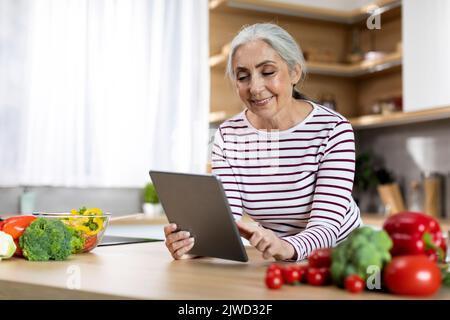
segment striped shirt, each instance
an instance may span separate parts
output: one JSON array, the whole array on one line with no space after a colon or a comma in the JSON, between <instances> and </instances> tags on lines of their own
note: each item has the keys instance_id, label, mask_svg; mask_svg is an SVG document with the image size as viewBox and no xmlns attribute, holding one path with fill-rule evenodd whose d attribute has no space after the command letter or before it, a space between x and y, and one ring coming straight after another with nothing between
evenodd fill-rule
<instances>
[{"instance_id":1,"label":"striped shirt","mask_svg":"<svg viewBox=\"0 0 450 320\"><path fill-rule=\"evenodd\" d=\"M350 123L341 115L323 106L310 102L313 107L311 112L302 122L287 130L281 131L265 131L254 128L247 119L244 111L223 123L216 132L211 157L213 173L222 183L235 219L241 218L244 212L263 227L271 230L278 236L293 245L296 251L298 260L306 259L314 249L334 246L346 238L350 232L361 224L360 212L351 195L355 170L355 144L353 130Z\"/></svg>"}]
</instances>

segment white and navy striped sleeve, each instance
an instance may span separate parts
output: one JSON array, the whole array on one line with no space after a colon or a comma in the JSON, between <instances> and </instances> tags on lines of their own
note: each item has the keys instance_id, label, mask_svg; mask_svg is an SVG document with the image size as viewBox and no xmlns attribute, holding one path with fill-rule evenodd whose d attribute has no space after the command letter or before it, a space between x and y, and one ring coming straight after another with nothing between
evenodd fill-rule
<instances>
[{"instance_id":1,"label":"white and navy striped sleeve","mask_svg":"<svg viewBox=\"0 0 450 320\"><path fill-rule=\"evenodd\" d=\"M235 176L231 167L226 157L226 151L224 147L224 141L222 133L220 127L215 134L211 157L212 169L212 173L221 181L230 206L232 212L236 221L242 218L243 212L241 193L238 185L236 182Z\"/></svg>"},{"instance_id":2,"label":"white and navy striped sleeve","mask_svg":"<svg viewBox=\"0 0 450 320\"><path fill-rule=\"evenodd\" d=\"M355 163L355 145L353 129L348 121L345 120L338 122L330 134L322 157L319 163L310 218L305 230L295 235L282 238L292 244L296 251L298 261L307 258L312 251L319 248L333 247L338 239L345 217L349 210L352 199L351 195L353 186Z\"/></svg>"}]
</instances>

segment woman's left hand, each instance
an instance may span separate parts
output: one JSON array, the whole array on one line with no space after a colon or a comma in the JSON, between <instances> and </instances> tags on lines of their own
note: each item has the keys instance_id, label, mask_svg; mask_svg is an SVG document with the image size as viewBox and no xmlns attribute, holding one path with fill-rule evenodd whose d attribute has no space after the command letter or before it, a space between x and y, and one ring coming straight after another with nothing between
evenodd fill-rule
<instances>
[{"instance_id":1,"label":"woman's left hand","mask_svg":"<svg viewBox=\"0 0 450 320\"><path fill-rule=\"evenodd\" d=\"M248 224L240 221L236 221L239 230L241 235L249 241L251 245L259 251L263 253L263 258L268 259L273 258L277 260L285 260L292 259L295 254L295 250L291 244L286 241L281 239L272 231L259 226Z\"/></svg>"}]
</instances>

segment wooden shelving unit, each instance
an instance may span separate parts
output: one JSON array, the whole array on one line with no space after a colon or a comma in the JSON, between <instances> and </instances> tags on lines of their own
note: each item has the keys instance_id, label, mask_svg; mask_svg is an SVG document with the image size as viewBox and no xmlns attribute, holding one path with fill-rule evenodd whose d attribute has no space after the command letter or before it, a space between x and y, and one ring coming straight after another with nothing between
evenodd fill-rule
<instances>
[{"instance_id":1,"label":"wooden shelving unit","mask_svg":"<svg viewBox=\"0 0 450 320\"><path fill-rule=\"evenodd\" d=\"M446 119L450 119L450 106L446 106L448 107L443 107L426 110L411 112L398 112L390 114L382 115L370 115L353 118L349 119L352 125L355 130L378 128L397 125L402 125L430 121Z\"/></svg>"},{"instance_id":2,"label":"wooden shelving unit","mask_svg":"<svg viewBox=\"0 0 450 320\"><path fill-rule=\"evenodd\" d=\"M352 11L334 10L303 6L285 1L263 0L210 0L210 47L211 91L210 126L216 126L242 110L241 104L232 87L224 75L229 51L229 44L233 36L243 25L266 21L274 21L287 30L297 40L306 56L307 78L297 89L315 101L321 101L324 96L332 96L336 102L338 112L353 121L357 129L381 126L384 120L375 120L366 125L366 119L383 119L379 115L358 117L361 115L370 114L375 103L402 95L401 13L401 0L374 0L372 5L359 8ZM366 60L356 63L345 63L353 47L354 29L359 32L359 48L361 52L376 51L385 55L375 60ZM367 29L365 19L376 9L378 13L383 13L381 30L372 31Z\"/></svg>"}]
</instances>

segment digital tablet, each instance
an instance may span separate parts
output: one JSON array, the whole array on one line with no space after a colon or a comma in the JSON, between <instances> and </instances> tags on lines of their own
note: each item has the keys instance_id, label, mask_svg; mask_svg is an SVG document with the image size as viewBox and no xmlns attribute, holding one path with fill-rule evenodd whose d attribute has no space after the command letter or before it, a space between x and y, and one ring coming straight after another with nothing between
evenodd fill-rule
<instances>
[{"instance_id":1,"label":"digital tablet","mask_svg":"<svg viewBox=\"0 0 450 320\"><path fill-rule=\"evenodd\" d=\"M189 253L196 255L246 262L248 258L224 191L221 182L213 175L204 175L156 171L150 170L150 176L169 222L177 224L179 230L188 231L195 239L195 244Z\"/></svg>"}]
</instances>

